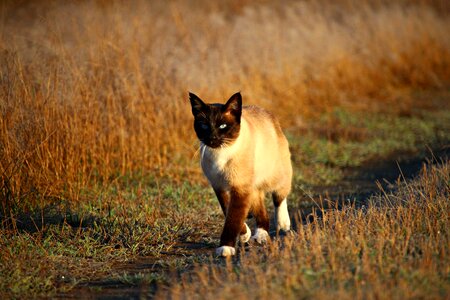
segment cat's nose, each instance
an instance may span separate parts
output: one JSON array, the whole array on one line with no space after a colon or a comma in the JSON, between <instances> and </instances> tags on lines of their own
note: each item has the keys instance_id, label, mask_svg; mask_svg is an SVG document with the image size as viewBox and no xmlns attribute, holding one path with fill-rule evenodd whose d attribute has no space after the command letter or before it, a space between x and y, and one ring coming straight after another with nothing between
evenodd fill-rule
<instances>
[{"instance_id":1,"label":"cat's nose","mask_svg":"<svg viewBox=\"0 0 450 300\"><path fill-rule=\"evenodd\" d=\"M220 144L220 139L217 137L211 137L209 142L209 146L214 148L219 146Z\"/></svg>"}]
</instances>

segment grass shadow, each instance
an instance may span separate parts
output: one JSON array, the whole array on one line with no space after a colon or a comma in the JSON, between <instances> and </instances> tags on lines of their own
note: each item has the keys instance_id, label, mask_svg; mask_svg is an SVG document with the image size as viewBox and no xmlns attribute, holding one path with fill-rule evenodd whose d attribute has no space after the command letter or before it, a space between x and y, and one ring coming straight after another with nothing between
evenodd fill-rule
<instances>
[{"instance_id":1,"label":"grass shadow","mask_svg":"<svg viewBox=\"0 0 450 300\"><path fill-rule=\"evenodd\" d=\"M19 232L24 232L33 233L46 230L50 226L60 226L67 225L75 229L92 228L95 222L98 221L98 218L88 213L77 213L63 202L56 204L48 204L41 208L35 208L25 211L19 211L14 214L0 214L0 223L3 229L15 230Z\"/></svg>"}]
</instances>

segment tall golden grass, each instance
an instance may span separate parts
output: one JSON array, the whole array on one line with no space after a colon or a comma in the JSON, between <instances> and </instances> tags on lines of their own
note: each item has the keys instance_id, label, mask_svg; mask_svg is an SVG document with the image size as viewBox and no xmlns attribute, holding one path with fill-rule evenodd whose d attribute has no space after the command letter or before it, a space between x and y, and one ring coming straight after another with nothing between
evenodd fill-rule
<instances>
[{"instance_id":1,"label":"tall golden grass","mask_svg":"<svg viewBox=\"0 0 450 300\"><path fill-rule=\"evenodd\" d=\"M445 2L323 1L290 1L274 4L263 2L242 2L174 1L169 2L135 1L81 1L77 2L55 1L23 2L19 5L11 1L1 3L0 58L0 173L2 177L2 194L19 203L31 195L66 197L72 200L80 199L80 191L94 182L109 182L117 176L140 170L161 176L169 174L176 179L190 173L196 140L191 128L191 117L186 97L187 91L193 91L208 100L224 101L234 91L242 91L245 103L255 103L275 111L284 125L303 126L306 120L337 105L353 109L372 109L386 104L408 110L413 105L408 95L417 89L447 88L450 81L450 46L448 6Z\"/></svg>"}]
</instances>

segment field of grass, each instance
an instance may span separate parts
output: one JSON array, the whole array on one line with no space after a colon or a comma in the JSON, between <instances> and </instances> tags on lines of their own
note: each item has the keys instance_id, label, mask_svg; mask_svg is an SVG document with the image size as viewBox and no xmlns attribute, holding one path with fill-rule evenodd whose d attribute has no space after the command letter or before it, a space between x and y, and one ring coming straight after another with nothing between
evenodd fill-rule
<instances>
[{"instance_id":1,"label":"field of grass","mask_svg":"<svg viewBox=\"0 0 450 300\"><path fill-rule=\"evenodd\" d=\"M255 248L229 262L210 257L218 243L223 219L220 208L201 173L187 94L190 90L209 101L224 101L234 92L241 91L245 104L257 104L276 113L290 142L294 169L293 193L290 198L293 219L311 191L341 184L349 168L361 168L370 163L424 156L430 149L441 151L450 145L450 5L445 1L278 1L149 1L40 1L0 2L0 297L16 298L59 295L95 281L111 280L134 286L151 287L148 296L190 297L197 294L207 298L272 298L278 294L290 298L444 298L449 292L448 228L449 162L423 170L421 178L409 183L399 183L398 191L373 198L362 209L351 205L321 212L321 217L299 225L295 234L264 248ZM132 272L123 265L144 257L153 263L152 272Z\"/></svg>"},{"instance_id":2,"label":"field of grass","mask_svg":"<svg viewBox=\"0 0 450 300\"><path fill-rule=\"evenodd\" d=\"M265 249L252 249L247 253L241 254L238 259L221 264L200 265L194 271L187 274L158 296L171 299L188 299L192 298L215 299L362 299L445 299L450 293L448 278L450 262L449 256L450 226L449 210L450 184L450 166L448 162L440 166L422 170L421 177L411 182L400 183L396 192L372 197L366 207L358 209L349 205L343 209L321 210L321 217L298 227L295 235L274 242Z\"/></svg>"}]
</instances>

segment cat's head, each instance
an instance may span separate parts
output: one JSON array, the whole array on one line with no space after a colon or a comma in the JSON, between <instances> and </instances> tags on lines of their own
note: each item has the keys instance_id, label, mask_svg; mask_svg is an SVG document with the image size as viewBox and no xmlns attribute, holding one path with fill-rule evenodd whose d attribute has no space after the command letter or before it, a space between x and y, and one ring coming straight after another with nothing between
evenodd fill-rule
<instances>
[{"instance_id":1,"label":"cat's head","mask_svg":"<svg viewBox=\"0 0 450 300\"><path fill-rule=\"evenodd\" d=\"M212 148L216 148L233 143L239 135L242 110L242 98L239 92L230 97L230 99L224 104L208 104L202 101L199 97L192 93L189 93L189 96L192 108L192 113L194 117L194 129L200 141L207 146Z\"/></svg>"}]
</instances>

